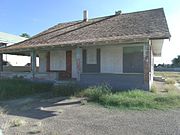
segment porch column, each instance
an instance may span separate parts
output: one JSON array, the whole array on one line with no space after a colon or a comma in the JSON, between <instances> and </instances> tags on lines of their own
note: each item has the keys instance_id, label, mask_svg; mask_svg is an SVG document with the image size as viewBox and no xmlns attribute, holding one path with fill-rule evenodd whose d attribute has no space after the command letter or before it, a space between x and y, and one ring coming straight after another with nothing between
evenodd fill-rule
<instances>
[{"instance_id":1,"label":"porch column","mask_svg":"<svg viewBox=\"0 0 180 135\"><path fill-rule=\"evenodd\" d=\"M0 72L4 71L3 70L3 54L0 54Z\"/></svg>"},{"instance_id":2,"label":"porch column","mask_svg":"<svg viewBox=\"0 0 180 135\"><path fill-rule=\"evenodd\" d=\"M49 72L50 70L50 52L51 51L47 52L46 57L46 72Z\"/></svg>"},{"instance_id":3,"label":"porch column","mask_svg":"<svg viewBox=\"0 0 180 135\"><path fill-rule=\"evenodd\" d=\"M78 48L80 47L76 48L76 60L77 74L77 80L80 81L80 74L82 71L82 48Z\"/></svg>"},{"instance_id":4,"label":"porch column","mask_svg":"<svg viewBox=\"0 0 180 135\"><path fill-rule=\"evenodd\" d=\"M33 78L35 77L36 67L36 53L34 49L31 53L31 70Z\"/></svg>"},{"instance_id":5,"label":"porch column","mask_svg":"<svg viewBox=\"0 0 180 135\"><path fill-rule=\"evenodd\" d=\"M147 87L147 89L150 89L150 67L151 69L150 65L151 67L150 62L150 47L148 43L147 42L144 46L144 83Z\"/></svg>"}]
</instances>

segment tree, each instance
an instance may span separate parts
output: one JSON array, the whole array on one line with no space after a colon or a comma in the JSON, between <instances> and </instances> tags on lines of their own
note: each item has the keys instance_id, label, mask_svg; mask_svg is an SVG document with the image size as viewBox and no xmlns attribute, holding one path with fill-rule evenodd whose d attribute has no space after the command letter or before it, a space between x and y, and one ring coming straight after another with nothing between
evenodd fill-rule
<instances>
[{"instance_id":1,"label":"tree","mask_svg":"<svg viewBox=\"0 0 180 135\"><path fill-rule=\"evenodd\" d=\"M173 59L172 62L173 67L180 67L180 55L178 55L178 57Z\"/></svg>"},{"instance_id":2,"label":"tree","mask_svg":"<svg viewBox=\"0 0 180 135\"><path fill-rule=\"evenodd\" d=\"M30 35L26 33L23 33L20 35L21 37L30 38Z\"/></svg>"}]
</instances>

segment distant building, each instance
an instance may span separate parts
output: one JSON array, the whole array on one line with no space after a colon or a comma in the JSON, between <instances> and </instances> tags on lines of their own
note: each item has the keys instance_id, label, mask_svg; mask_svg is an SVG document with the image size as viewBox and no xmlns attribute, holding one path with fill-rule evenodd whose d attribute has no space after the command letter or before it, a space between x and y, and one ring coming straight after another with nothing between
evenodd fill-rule
<instances>
[{"instance_id":1,"label":"distant building","mask_svg":"<svg viewBox=\"0 0 180 135\"><path fill-rule=\"evenodd\" d=\"M10 65L15 66L24 66L26 64L30 62L30 57L26 56L21 56L6 54L4 54L3 57L4 62L2 63L9 63L4 65L8 66ZM8 46L11 46L12 44L20 42L25 40L28 38L21 37L16 35L8 34L9 33L0 32L0 48Z\"/></svg>"}]
</instances>

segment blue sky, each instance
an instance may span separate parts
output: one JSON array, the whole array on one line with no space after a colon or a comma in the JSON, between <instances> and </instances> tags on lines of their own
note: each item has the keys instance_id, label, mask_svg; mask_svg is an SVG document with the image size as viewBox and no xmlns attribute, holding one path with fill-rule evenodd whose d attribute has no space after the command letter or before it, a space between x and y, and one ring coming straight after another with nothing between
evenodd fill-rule
<instances>
[{"instance_id":1,"label":"blue sky","mask_svg":"<svg viewBox=\"0 0 180 135\"><path fill-rule=\"evenodd\" d=\"M178 30L180 22L180 1L178 0L135 0L78 0L20 0L1 0L0 7L0 31L9 33L19 35L24 32L28 33L32 36L58 23L76 20L82 20L82 10L87 9L89 13L89 18L93 18L96 17L109 15L114 14L114 12L121 9L123 13L132 12L157 8L163 7L164 8L169 27L172 37L170 42L166 40L163 50L162 58L156 59L157 63L163 63L161 62L169 63L173 57L179 54L180 56L180 50L179 48L180 44L178 40Z\"/></svg>"}]
</instances>

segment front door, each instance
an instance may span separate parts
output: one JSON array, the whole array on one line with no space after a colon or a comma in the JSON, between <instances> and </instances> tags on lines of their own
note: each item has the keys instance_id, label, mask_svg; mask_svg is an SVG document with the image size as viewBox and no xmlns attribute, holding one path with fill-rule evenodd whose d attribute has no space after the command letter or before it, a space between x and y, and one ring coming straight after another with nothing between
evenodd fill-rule
<instances>
[{"instance_id":1,"label":"front door","mask_svg":"<svg viewBox=\"0 0 180 135\"><path fill-rule=\"evenodd\" d=\"M72 76L72 51L66 51L66 75L67 79L70 79Z\"/></svg>"}]
</instances>

